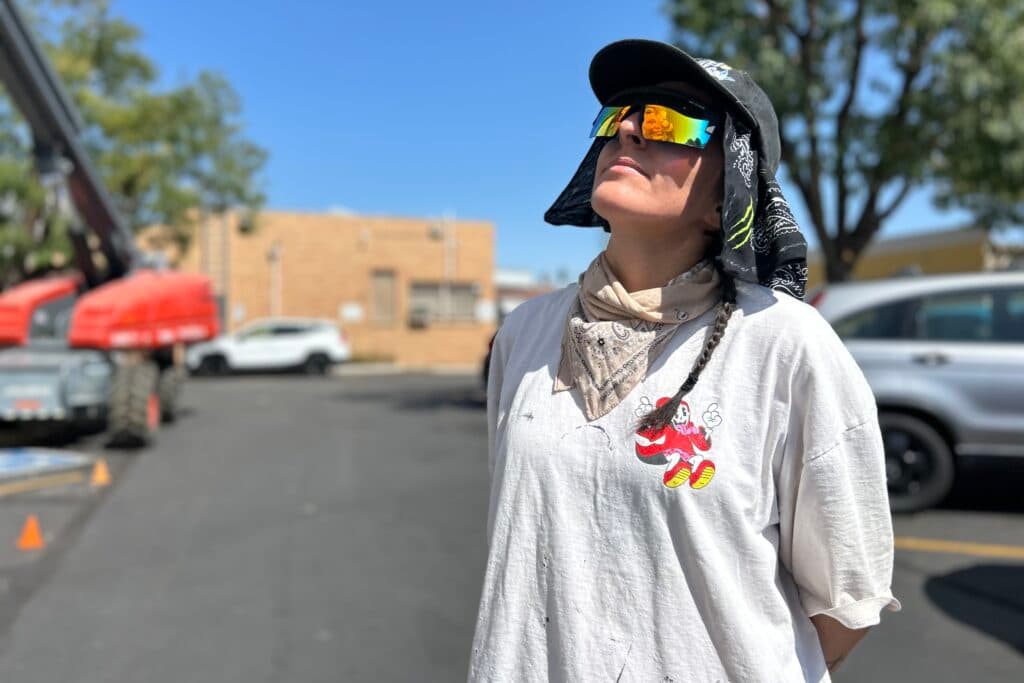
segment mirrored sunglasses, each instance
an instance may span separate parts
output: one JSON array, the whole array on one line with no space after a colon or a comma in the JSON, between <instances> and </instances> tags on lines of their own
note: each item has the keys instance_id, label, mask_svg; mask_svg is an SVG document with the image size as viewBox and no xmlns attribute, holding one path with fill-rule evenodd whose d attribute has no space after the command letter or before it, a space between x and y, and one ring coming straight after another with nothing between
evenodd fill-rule
<instances>
[{"instance_id":1,"label":"mirrored sunglasses","mask_svg":"<svg viewBox=\"0 0 1024 683\"><path fill-rule=\"evenodd\" d=\"M713 121L686 115L664 105L648 104L642 105L603 107L594 122L590 137L613 137L618 133L620 122L635 111L641 110L641 133L643 138L647 140L672 143L704 149L717 126Z\"/></svg>"}]
</instances>

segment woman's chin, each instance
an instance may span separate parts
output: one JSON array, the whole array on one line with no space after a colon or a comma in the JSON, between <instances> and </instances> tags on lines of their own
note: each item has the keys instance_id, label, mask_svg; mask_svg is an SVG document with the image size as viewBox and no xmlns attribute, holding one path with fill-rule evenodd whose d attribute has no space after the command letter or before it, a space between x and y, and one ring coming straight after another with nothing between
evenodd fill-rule
<instances>
[{"instance_id":1,"label":"woman's chin","mask_svg":"<svg viewBox=\"0 0 1024 683\"><path fill-rule=\"evenodd\" d=\"M642 222L659 213L646 197L638 196L638 193L629 191L596 191L592 197L591 205L595 212L610 223L615 223L624 221L633 222Z\"/></svg>"}]
</instances>

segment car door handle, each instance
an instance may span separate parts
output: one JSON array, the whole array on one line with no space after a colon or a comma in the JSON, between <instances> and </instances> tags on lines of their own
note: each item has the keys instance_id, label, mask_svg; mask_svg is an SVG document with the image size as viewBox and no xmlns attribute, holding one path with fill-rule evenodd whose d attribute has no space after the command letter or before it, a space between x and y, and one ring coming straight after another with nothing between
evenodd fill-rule
<instances>
[{"instance_id":1,"label":"car door handle","mask_svg":"<svg viewBox=\"0 0 1024 683\"><path fill-rule=\"evenodd\" d=\"M928 352L912 356L913 362L923 365L932 366L943 365L950 362L949 356L940 352Z\"/></svg>"}]
</instances>

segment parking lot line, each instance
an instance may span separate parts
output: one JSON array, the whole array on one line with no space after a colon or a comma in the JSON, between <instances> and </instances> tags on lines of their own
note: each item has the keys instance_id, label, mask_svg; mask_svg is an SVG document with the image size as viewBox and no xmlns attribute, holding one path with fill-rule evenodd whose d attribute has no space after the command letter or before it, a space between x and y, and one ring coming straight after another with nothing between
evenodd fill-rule
<instances>
[{"instance_id":1,"label":"parking lot line","mask_svg":"<svg viewBox=\"0 0 1024 683\"><path fill-rule=\"evenodd\" d=\"M49 475L39 476L7 483L0 484L0 498L7 496L54 487L64 486L81 482L86 478L86 473L81 471L75 471Z\"/></svg>"},{"instance_id":2,"label":"parking lot line","mask_svg":"<svg viewBox=\"0 0 1024 683\"><path fill-rule=\"evenodd\" d=\"M951 554L958 554L979 557L1014 559L1024 560L1024 546L984 544L910 537L895 537L895 549L904 550Z\"/></svg>"}]
</instances>

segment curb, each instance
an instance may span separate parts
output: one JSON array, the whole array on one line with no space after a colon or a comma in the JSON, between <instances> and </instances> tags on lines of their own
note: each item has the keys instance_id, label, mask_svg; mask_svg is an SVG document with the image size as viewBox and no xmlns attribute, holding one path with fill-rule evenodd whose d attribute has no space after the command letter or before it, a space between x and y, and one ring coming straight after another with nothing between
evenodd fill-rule
<instances>
[{"instance_id":1,"label":"curb","mask_svg":"<svg viewBox=\"0 0 1024 683\"><path fill-rule=\"evenodd\" d=\"M384 375L399 374L404 370L393 364L381 363L345 363L334 367L331 372L332 376Z\"/></svg>"}]
</instances>

